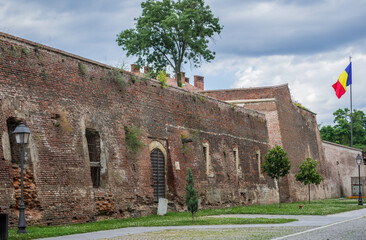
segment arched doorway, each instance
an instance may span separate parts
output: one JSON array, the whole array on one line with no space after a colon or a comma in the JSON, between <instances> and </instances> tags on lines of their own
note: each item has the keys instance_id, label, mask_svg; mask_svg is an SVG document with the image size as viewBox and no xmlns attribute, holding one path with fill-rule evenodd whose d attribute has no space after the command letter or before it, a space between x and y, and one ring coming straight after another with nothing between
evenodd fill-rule
<instances>
[{"instance_id":1,"label":"arched doorway","mask_svg":"<svg viewBox=\"0 0 366 240\"><path fill-rule=\"evenodd\" d=\"M154 198L155 203L156 202L161 198L165 198L165 160L164 155L160 149L159 148L155 148L151 151L150 155L151 163L152 163L153 177Z\"/></svg>"}]
</instances>

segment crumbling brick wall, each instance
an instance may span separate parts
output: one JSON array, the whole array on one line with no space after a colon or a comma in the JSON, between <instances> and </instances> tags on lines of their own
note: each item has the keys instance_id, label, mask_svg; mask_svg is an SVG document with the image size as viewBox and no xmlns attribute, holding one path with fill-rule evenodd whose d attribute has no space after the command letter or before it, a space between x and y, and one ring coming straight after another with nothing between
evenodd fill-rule
<instances>
[{"instance_id":1,"label":"crumbling brick wall","mask_svg":"<svg viewBox=\"0 0 366 240\"><path fill-rule=\"evenodd\" d=\"M174 210L184 210L184 189L187 167L192 169L200 199L200 208L231 206L249 204L277 202L277 191L274 181L260 174L260 162L269 146L266 120L263 114L241 108L236 108L220 101L175 87L161 88L158 81L141 78L126 72L42 45L1 33L0 38L0 128L2 135L0 170L0 204L16 206L18 186L18 165L13 166L9 152L11 147L7 120L12 118L25 121L31 132L31 138L28 146L30 163L25 171L29 184L27 196L34 200L34 204L26 204L26 217L29 224L61 224L73 222L84 222L107 218L139 216L155 212L157 205L153 200L153 179L149 145L153 142L159 142L166 153L165 165L166 177L166 196L170 202L169 207ZM100 159L100 187L94 188L92 183L86 128L98 132L98 152ZM140 130L139 139L143 144L132 158L128 153L130 149L126 142L125 126L133 126ZM211 176L207 176L203 147L204 142L210 145ZM15 207L10 210L11 223L17 222L17 211ZM236 167L234 147L239 157L239 172ZM184 142L183 138L191 138L191 142Z\"/></svg>"}]
</instances>

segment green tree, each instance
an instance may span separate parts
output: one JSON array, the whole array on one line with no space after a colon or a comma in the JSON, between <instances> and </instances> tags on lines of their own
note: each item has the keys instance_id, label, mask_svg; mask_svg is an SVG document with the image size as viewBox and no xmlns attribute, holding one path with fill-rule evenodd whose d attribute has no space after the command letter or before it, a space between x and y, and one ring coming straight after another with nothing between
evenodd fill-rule
<instances>
[{"instance_id":1,"label":"green tree","mask_svg":"<svg viewBox=\"0 0 366 240\"><path fill-rule=\"evenodd\" d=\"M321 138L324 140L344 145L350 146L351 131L350 116L350 111L348 108L338 109L333 113L335 126L328 125L324 126L320 129ZM352 114L353 124L353 140L354 146L362 149L365 148L366 140L366 117L363 111L358 110L354 109Z\"/></svg>"},{"instance_id":2,"label":"green tree","mask_svg":"<svg viewBox=\"0 0 366 240\"><path fill-rule=\"evenodd\" d=\"M281 203L280 182L280 177L284 177L288 174L291 167L290 161L288 160L287 153L283 148L277 145L274 148L270 149L268 153L264 156L265 160L262 166L263 171L267 173L267 175L271 177L272 179L276 179L278 183L279 201L279 208L281 208Z\"/></svg>"},{"instance_id":3,"label":"green tree","mask_svg":"<svg viewBox=\"0 0 366 240\"><path fill-rule=\"evenodd\" d=\"M187 174L185 192L186 190L185 202L187 206L189 212L191 212L192 216L192 223L194 220L194 213L197 212L198 208L198 198L197 193L194 187L194 181L191 169L188 168Z\"/></svg>"},{"instance_id":4,"label":"green tree","mask_svg":"<svg viewBox=\"0 0 366 240\"><path fill-rule=\"evenodd\" d=\"M172 67L177 75L178 85L181 86L181 73L182 65L190 61L194 67L199 67L202 61L210 62L215 56L215 52L208 49L209 39L212 39L215 34L220 34L223 26L219 24L219 19L214 17L209 6L205 5L204 0L163 0L159 1L155 0L148 0L141 3L142 10L142 15L135 19L136 23L136 28L122 31L117 37L117 43L123 50L127 51L127 56L138 56L137 64L142 65L148 64L152 65L156 71L163 70L168 66Z\"/></svg>"},{"instance_id":5,"label":"green tree","mask_svg":"<svg viewBox=\"0 0 366 240\"><path fill-rule=\"evenodd\" d=\"M300 166L299 164L299 171L295 176L296 180L303 183L305 186L308 185L309 203L310 205L310 184L316 184L316 185L320 184L323 179L324 181L324 179L316 170L316 166L319 163L311 158L306 158L306 162L305 160Z\"/></svg>"}]
</instances>

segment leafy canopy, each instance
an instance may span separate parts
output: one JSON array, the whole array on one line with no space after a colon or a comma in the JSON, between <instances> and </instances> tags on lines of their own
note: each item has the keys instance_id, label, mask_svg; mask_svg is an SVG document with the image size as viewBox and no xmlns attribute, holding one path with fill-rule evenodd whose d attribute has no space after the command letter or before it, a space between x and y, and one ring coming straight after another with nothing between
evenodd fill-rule
<instances>
[{"instance_id":1,"label":"leafy canopy","mask_svg":"<svg viewBox=\"0 0 366 240\"><path fill-rule=\"evenodd\" d=\"M316 166L319 163L311 158L306 158L306 162L305 160L300 166L299 164L299 171L295 176L296 180L303 183L305 185L312 184L316 184L316 185L320 184L322 180L324 180L320 174L316 171Z\"/></svg>"},{"instance_id":2,"label":"leafy canopy","mask_svg":"<svg viewBox=\"0 0 366 240\"><path fill-rule=\"evenodd\" d=\"M277 179L278 181L279 203L279 208L281 208L281 198L280 183L279 181L280 177L284 177L288 174L291 167L290 161L288 160L287 153L283 148L277 145L275 145L275 147L269 150L267 154L265 156L265 160L263 166L262 164L263 171L267 173L272 179Z\"/></svg>"},{"instance_id":3,"label":"leafy canopy","mask_svg":"<svg viewBox=\"0 0 366 240\"><path fill-rule=\"evenodd\" d=\"M328 125L324 126L320 129L321 139L343 145L350 145L351 130L350 117L350 111L347 107L343 109L338 109L333 113L335 126ZM353 124L353 139L354 147L357 147L361 149L366 149L366 116L363 111L358 110L354 109L352 114Z\"/></svg>"},{"instance_id":4,"label":"leafy canopy","mask_svg":"<svg viewBox=\"0 0 366 240\"><path fill-rule=\"evenodd\" d=\"M223 26L219 24L219 19L214 17L209 6L205 5L204 0L163 0L159 1L155 0L148 0L141 3L142 10L142 15L135 19L136 25L135 29L128 29L121 32L117 37L117 43L123 50L127 51L127 56L138 56L137 64L141 65L153 65L156 71L165 69L168 65L172 67L177 74L179 80L182 65L190 61L194 67L199 67L203 60L209 62L214 59L216 53L208 49L209 39L213 37L216 33L220 34Z\"/></svg>"},{"instance_id":5,"label":"leafy canopy","mask_svg":"<svg viewBox=\"0 0 366 240\"><path fill-rule=\"evenodd\" d=\"M278 179L287 175L288 174L291 167L290 161L288 160L287 153L284 149L277 145L274 148L270 149L268 153L265 155L265 159L264 163L262 167L264 172L266 172L270 177L274 179Z\"/></svg>"}]
</instances>

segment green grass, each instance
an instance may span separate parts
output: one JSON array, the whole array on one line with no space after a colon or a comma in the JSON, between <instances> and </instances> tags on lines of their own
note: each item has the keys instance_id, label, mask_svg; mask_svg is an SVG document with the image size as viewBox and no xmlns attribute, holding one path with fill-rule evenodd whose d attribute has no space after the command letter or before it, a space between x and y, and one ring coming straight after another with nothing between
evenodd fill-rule
<instances>
[{"instance_id":1,"label":"green grass","mask_svg":"<svg viewBox=\"0 0 366 240\"><path fill-rule=\"evenodd\" d=\"M39 227L37 226L27 227L28 234L24 234L20 235L16 234L17 229L11 229L9 232L9 239L32 239L50 237L65 235L120 228L131 227L164 226L202 225L248 224L259 224L282 223L294 221L296 219L279 219L257 218L209 218L206 216L225 214L256 214L299 215L325 215L364 208L357 205L357 199L328 199L322 200L312 201L310 205L306 202L287 203L283 203L280 210L277 204L245 206L221 209L213 209L201 210L196 213L196 217L194 222L192 222L190 213L186 212L181 213L173 212L169 213L165 216L161 216L153 215L144 217L114 220L106 220L97 222L81 224L77 224L62 226ZM299 209L300 203L304 208Z\"/></svg>"},{"instance_id":2,"label":"green grass","mask_svg":"<svg viewBox=\"0 0 366 240\"><path fill-rule=\"evenodd\" d=\"M295 219L278 219L256 218L209 218L204 216L198 217L192 222L190 213L185 212L183 213L177 213L169 213L164 216L151 215L151 216L135 218L114 220L107 220L90 223L61 226L39 227L40 226L27 227L28 234L16 234L17 229L13 229L9 230L9 239L32 239L58 236L96 231L106 230L129 227L167 226L203 225L216 225L239 224L260 224L281 223L285 223L297 220Z\"/></svg>"},{"instance_id":3,"label":"green grass","mask_svg":"<svg viewBox=\"0 0 366 240\"><path fill-rule=\"evenodd\" d=\"M241 207L237 207L221 209L209 210L202 210L198 212L197 216L213 215L230 214L263 214L286 215L326 215L338 213L348 211L360 209L366 207L357 205L358 201L357 199L326 199L324 200L317 200L311 201L310 206L307 201L296 202L292 203L282 203L281 208L278 208L278 204L257 205L253 205ZM298 209L300 204L302 205L302 209Z\"/></svg>"}]
</instances>

